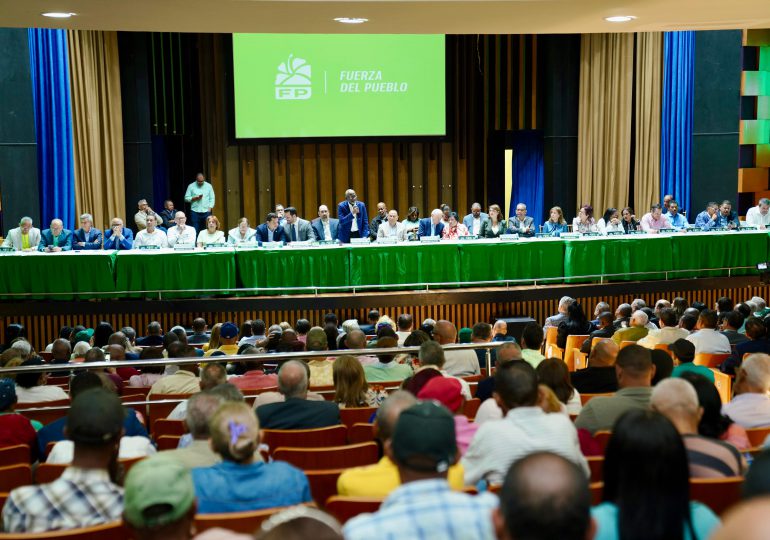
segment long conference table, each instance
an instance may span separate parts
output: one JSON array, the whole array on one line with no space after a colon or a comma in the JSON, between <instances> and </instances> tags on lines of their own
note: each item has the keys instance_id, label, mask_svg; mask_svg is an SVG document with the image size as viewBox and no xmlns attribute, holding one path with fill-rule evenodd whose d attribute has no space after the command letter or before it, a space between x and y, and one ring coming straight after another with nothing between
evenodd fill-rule
<instances>
[{"instance_id":1,"label":"long conference table","mask_svg":"<svg viewBox=\"0 0 770 540\"><path fill-rule=\"evenodd\" d=\"M330 245L272 248L219 248L184 251L163 250L91 251L51 253L0 253L0 300L76 300L106 298L187 298L215 296L289 294L359 290L405 290L414 289L505 285L649 280L754 274L756 264L770 259L770 234L766 231L735 232L685 233L600 237L519 239L514 241L482 240L430 243L413 242L398 244Z\"/></svg>"}]
</instances>

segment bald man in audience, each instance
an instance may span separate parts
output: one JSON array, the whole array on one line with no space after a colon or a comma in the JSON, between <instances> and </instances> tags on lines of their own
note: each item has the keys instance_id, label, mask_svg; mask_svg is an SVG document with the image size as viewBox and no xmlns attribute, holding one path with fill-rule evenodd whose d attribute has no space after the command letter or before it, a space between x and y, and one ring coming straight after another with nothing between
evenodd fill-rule
<instances>
[{"instance_id":1,"label":"bald man in audience","mask_svg":"<svg viewBox=\"0 0 770 540\"><path fill-rule=\"evenodd\" d=\"M476 353L472 349L454 351L444 350L445 363L443 369L449 374L455 376L463 376L480 374L480 367ZM457 337L457 330L454 324L445 320L438 320L434 328L434 339L443 346L455 344Z\"/></svg>"},{"instance_id":2,"label":"bald man in audience","mask_svg":"<svg viewBox=\"0 0 770 540\"><path fill-rule=\"evenodd\" d=\"M511 341L515 341L514 337L508 335L508 329L506 321L502 320L497 320L494 324L492 328L492 342Z\"/></svg>"},{"instance_id":3,"label":"bald man in audience","mask_svg":"<svg viewBox=\"0 0 770 540\"><path fill-rule=\"evenodd\" d=\"M719 478L741 476L745 472L746 464L740 453L732 444L713 438L705 437L698 434L698 426L704 411L699 404L698 397L694 387L686 380L679 378L669 378L659 382L653 390L650 402L652 409L664 415L670 420L682 437L687 451L691 478Z\"/></svg>"},{"instance_id":4,"label":"bald man in audience","mask_svg":"<svg viewBox=\"0 0 770 540\"><path fill-rule=\"evenodd\" d=\"M109 361L126 361L126 353L124 348L122 345L114 344L109 344L104 348L105 354L109 357ZM123 381L127 381L133 376L142 375L138 370L130 366L125 367L121 367L115 368L116 373Z\"/></svg>"},{"instance_id":5,"label":"bald man in audience","mask_svg":"<svg viewBox=\"0 0 770 540\"><path fill-rule=\"evenodd\" d=\"M615 363L619 350L618 345L610 339L603 339L593 347L587 361L587 368L571 373L571 383L580 394L611 393L617 391L618 386L615 368Z\"/></svg>"},{"instance_id":6,"label":"bald man in audience","mask_svg":"<svg viewBox=\"0 0 770 540\"><path fill-rule=\"evenodd\" d=\"M746 428L762 427L770 425L770 398L768 394L770 390L770 356L766 354L752 354L743 361L737 373L734 385L734 398L722 407L722 413L728 416L736 423Z\"/></svg>"},{"instance_id":7,"label":"bald man in audience","mask_svg":"<svg viewBox=\"0 0 770 540\"><path fill-rule=\"evenodd\" d=\"M611 430L616 420L625 412L632 409L646 409L649 405L652 389L652 379L655 373L655 367L652 362L650 350L635 344L626 347L618 352L615 369L619 390L612 396L603 396L595 397L586 404L575 421L575 427L586 429L592 433L602 430Z\"/></svg>"}]
</instances>

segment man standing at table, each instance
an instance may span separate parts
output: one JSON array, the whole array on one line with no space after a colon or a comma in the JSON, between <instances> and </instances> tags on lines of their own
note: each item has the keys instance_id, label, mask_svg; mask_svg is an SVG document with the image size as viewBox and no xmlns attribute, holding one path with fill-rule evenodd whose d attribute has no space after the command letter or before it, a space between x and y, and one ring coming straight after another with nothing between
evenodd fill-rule
<instances>
[{"instance_id":1,"label":"man standing at table","mask_svg":"<svg viewBox=\"0 0 770 540\"><path fill-rule=\"evenodd\" d=\"M211 211L215 204L215 195L211 184L206 182L204 174L199 172L196 176L196 181L188 185L185 195L185 201L191 205L191 224L197 233L206 229L206 219L211 215Z\"/></svg>"},{"instance_id":2,"label":"man standing at table","mask_svg":"<svg viewBox=\"0 0 770 540\"><path fill-rule=\"evenodd\" d=\"M318 209L318 218L314 219L311 224L316 238L319 241L336 241L338 237L339 220L329 217L329 211L327 205L320 205Z\"/></svg>"},{"instance_id":3,"label":"man standing at table","mask_svg":"<svg viewBox=\"0 0 770 540\"><path fill-rule=\"evenodd\" d=\"M186 225L186 216L184 212L178 211L175 215L172 226L175 222L175 226L170 227L167 232L168 247L173 247L178 244L181 245L195 245L197 236L193 227Z\"/></svg>"},{"instance_id":4,"label":"man standing at table","mask_svg":"<svg viewBox=\"0 0 770 540\"><path fill-rule=\"evenodd\" d=\"M32 226L34 221L29 217L25 216L20 219L19 227L10 230L2 245L4 247L10 247L17 251L33 251L37 250L40 240L41 234L39 229Z\"/></svg>"},{"instance_id":5,"label":"man standing at table","mask_svg":"<svg viewBox=\"0 0 770 540\"><path fill-rule=\"evenodd\" d=\"M297 211L295 207L289 207L285 209L285 215L286 223L284 226L285 237L289 242L314 240L314 234L309 221L299 218Z\"/></svg>"},{"instance_id":6,"label":"man standing at table","mask_svg":"<svg viewBox=\"0 0 770 540\"><path fill-rule=\"evenodd\" d=\"M345 193L345 200L338 204L338 214L339 222L338 237L341 243L350 243L350 238L365 238L369 237L369 228L367 212L365 204L357 200L356 192L349 188Z\"/></svg>"},{"instance_id":7,"label":"man standing at table","mask_svg":"<svg viewBox=\"0 0 770 540\"><path fill-rule=\"evenodd\" d=\"M748 226L753 226L763 230L770 226L770 199L766 198L762 198L758 200L758 205L749 209L746 214L746 222Z\"/></svg>"},{"instance_id":8,"label":"man standing at table","mask_svg":"<svg viewBox=\"0 0 770 540\"><path fill-rule=\"evenodd\" d=\"M509 226L512 233L519 234L519 236L530 237L534 236L535 230L534 222L533 218L527 216L527 208L525 204L519 203L516 208L516 216L509 220Z\"/></svg>"},{"instance_id":9,"label":"man standing at table","mask_svg":"<svg viewBox=\"0 0 770 540\"><path fill-rule=\"evenodd\" d=\"M649 233L656 233L661 229L666 228L670 228L670 224L667 218L662 214L662 208L660 204L655 204L651 206L650 211L642 217L641 222L642 231L643 230Z\"/></svg>"},{"instance_id":10,"label":"man standing at table","mask_svg":"<svg viewBox=\"0 0 770 540\"><path fill-rule=\"evenodd\" d=\"M63 222L59 219L55 219L51 221L50 228L45 230L41 234L41 239L37 249L42 252L49 252L70 251L72 248L72 232L63 228Z\"/></svg>"},{"instance_id":11,"label":"man standing at table","mask_svg":"<svg viewBox=\"0 0 770 540\"><path fill-rule=\"evenodd\" d=\"M663 215L669 222L671 227L678 231L690 226L685 216L677 211L680 209L676 200L671 199L668 204L668 211Z\"/></svg>"},{"instance_id":12,"label":"man standing at table","mask_svg":"<svg viewBox=\"0 0 770 540\"><path fill-rule=\"evenodd\" d=\"M419 224L418 237L429 236L437 236L441 238L444 229L444 225L441 221L444 215L441 209L435 209L431 212L431 216L428 218L421 219Z\"/></svg>"},{"instance_id":13,"label":"man standing at table","mask_svg":"<svg viewBox=\"0 0 770 540\"><path fill-rule=\"evenodd\" d=\"M157 219L155 215L148 215L146 222L146 229L138 232L134 241L133 247L136 249L145 246L156 246L159 248L164 248L168 247L168 241L166 233L157 228Z\"/></svg>"},{"instance_id":14,"label":"man standing at table","mask_svg":"<svg viewBox=\"0 0 770 540\"><path fill-rule=\"evenodd\" d=\"M131 230L124 227L122 219L118 218L113 218L111 221L111 229L104 232L104 244L103 249L108 250L130 250L133 246L133 234Z\"/></svg>"},{"instance_id":15,"label":"man standing at table","mask_svg":"<svg viewBox=\"0 0 770 540\"><path fill-rule=\"evenodd\" d=\"M467 215L463 218L463 223L472 235L479 235L482 223L489 218L488 214L481 211L481 206L477 201L471 205L471 213Z\"/></svg>"},{"instance_id":16,"label":"man standing at table","mask_svg":"<svg viewBox=\"0 0 770 540\"><path fill-rule=\"evenodd\" d=\"M379 229L381 225L387 221L388 213L387 205L383 202L379 202L377 206L377 214L371 222L369 227L370 235L370 239L373 240L377 239Z\"/></svg>"},{"instance_id":17,"label":"man standing at table","mask_svg":"<svg viewBox=\"0 0 770 540\"><path fill-rule=\"evenodd\" d=\"M76 250L98 250L102 249L102 232L98 229L93 227L93 218L91 214L85 213L80 216L81 229L76 230L73 234L73 242L72 247Z\"/></svg>"},{"instance_id":18,"label":"man standing at table","mask_svg":"<svg viewBox=\"0 0 770 540\"><path fill-rule=\"evenodd\" d=\"M256 230L256 239L260 244L264 242L281 242L286 240L284 228L279 226L279 217L274 213L272 212L267 214L266 218L266 222L258 226Z\"/></svg>"}]
</instances>

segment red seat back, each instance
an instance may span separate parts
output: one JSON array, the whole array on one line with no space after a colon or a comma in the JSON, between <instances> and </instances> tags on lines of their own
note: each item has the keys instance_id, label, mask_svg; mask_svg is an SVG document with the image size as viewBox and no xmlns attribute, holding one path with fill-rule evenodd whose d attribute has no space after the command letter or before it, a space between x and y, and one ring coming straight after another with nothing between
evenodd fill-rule
<instances>
[{"instance_id":1,"label":"red seat back","mask_svg":"<svg viewBox=\"0 0 770 540\"><path fill-rule=\"evenodd\" d=\"M333 496L326 501L325 510L334 516L339 522L343 524L352 518L360 514L376 512L382 503L383 499L373 498L346 497L338 496Z\"/></svg>"},{"instance_id":2,"label":"red seat back","mask_svg":"<svg viewBox=\"0 0 770 540\"><path fill-rule=\"evenodd\" d=\"M374 425L373 423L355 423L348 429L348 443L351 444L374 441L375 440Z\"/></svg>"},{"instance_id":3,"label":"red seat back","mask_svg":"<svg viewBox=\"0 0 770 540\"><path fill-rule=\"evenodd\" d=\"M20 463L18 464L0 467L0 492L9 492L18 487L32 484L32 470L29 463Z\"/></svg>"},{"instance_id":4,"label":"red seat back","mask_svg":"<svg viewBox=\"0 0 770 540\"><path fill-rule=\"evenodd\" d=\"M357 423L368 423L373 414L377 411L377 407L359 407L355 408L344 408L340 409L340 414L341 422L348 427L350 427Z\"/></svg>"},{"instance_id":5,"label":"red seat back","mask_svg":"<svg viewBox=\"0 0 770 540\"><path fill-rule=\"evenodd\" d=\"M261 431L261 442L269 446L271 450L281 447L293 447L306 448L336 446L340 446L346 444L347 434L347 427L343 425L338 425L322 428L302 430L279 430L265 429Z\"/></svg>"},{"instance_id":6,"label":"red seat back","mask_svg":"<svg viewBox=\"0 0 770 540\"><path fill-rule=\"evenodd\" d=\"M308 448L280 447L274 450L272 454L274 460L287 462L304 470L338 469L375 464L379 458L378 445L374 442L367 442L358 444L330 447Z\"/></svg>"},{"instance_id":7,"label":"red seat back","mask_svg":"<svg viewBox=\"0 0 770 540\"><path fill-rule=\"evenodd\" d=\"M31 460L31 454L30 447L24 443L20 445L8 446L0 449L0 467L18 464L30 464Z\"/></svg>"}]
</instances>

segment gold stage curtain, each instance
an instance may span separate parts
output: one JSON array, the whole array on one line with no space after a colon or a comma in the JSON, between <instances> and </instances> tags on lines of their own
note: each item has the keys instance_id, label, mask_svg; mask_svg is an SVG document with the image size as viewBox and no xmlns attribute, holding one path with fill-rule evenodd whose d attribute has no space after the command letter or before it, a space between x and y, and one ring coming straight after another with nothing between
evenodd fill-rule
<instances>
[{"instance_id":1,"label":"gold stage curtain","mask_svg":"<svg viewBox=\"0 0 770 540\"><path fill-rule=\"evenodd\" d=\"M592 204L597 221L607 207L621 208L627 204L629 189L632 111L634 34L628 33L612 34L584 34L581 39L578 144L578 205Z\"/></svg>"},{"instance_id":2,"label":"gold stage curtain","mask_svg":"<svg viewBox=\"0 0 770 540\"><path fill-rule=\"evenodd\" d=\"M635 116L636 120L635 139L634 202L636 215L641 216L648 211L652 204L661 202L660 185L661 123L661 106L663 55L663 34L659 32L637 33L636 70L636 83Z\"/></svg>"},{"instance_id":3,"label":"gold stage curtain","mask_svg":"<svg viewBox=\"0 0 770 540\"><path fill-rule=\"evenodd\" d=\"M128 227L132 221L129 216L122 216L125 209L123 134L117 32L68 30L68 40L73 130L76 207L78 215L86 212L93 214L95 227L106 228L113 217L123 217Z\"/></svg>"}]
</instances>

